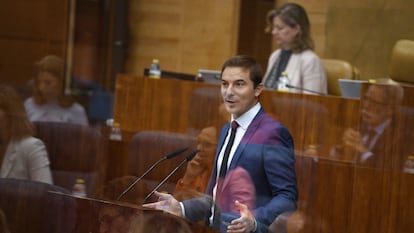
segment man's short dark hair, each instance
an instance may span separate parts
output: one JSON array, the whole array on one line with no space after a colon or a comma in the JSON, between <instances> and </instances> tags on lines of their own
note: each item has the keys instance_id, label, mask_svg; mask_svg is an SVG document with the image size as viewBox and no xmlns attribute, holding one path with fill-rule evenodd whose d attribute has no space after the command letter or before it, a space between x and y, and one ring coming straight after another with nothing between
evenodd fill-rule
<instances>
[{"instance_id":1,"label":"man's short dark hair","mask_svg":"<svg viewBox=\"0 0 414 233\"><path fill-rule=\"evenodd\" d=\"M240 55L229 58L222 66L221 72L222 74L226 67L240 67L245 69L249 71L250 77L254 84L254 88L256 88L262 81L263 74L261 65L253 58L245 55Z\"/></svg>"}]
</instances>

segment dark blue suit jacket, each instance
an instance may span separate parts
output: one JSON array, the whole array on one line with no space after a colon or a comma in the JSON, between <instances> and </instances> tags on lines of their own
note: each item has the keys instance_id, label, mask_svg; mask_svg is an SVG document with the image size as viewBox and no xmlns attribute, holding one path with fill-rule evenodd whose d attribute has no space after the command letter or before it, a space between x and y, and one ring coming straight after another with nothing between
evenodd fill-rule
<instances>
[{"instance_id":1,"label":"dark blue suit jacket","mask_svg":"<svg viewBox=\"0 0 414 233\"><path fill-rule=\"evenodd\" d=\"M256 209L252 210L255 216L257 221L266 225L270 225L279 214L288 211L292 211L296 209L297 196L297 191L295 167L294 148L293 140L288 130L277 121L261 109L249 126L236 151L229 167L229 170L238 167L243 167L250 175L253 181L256 191ZM220 133L215 161L215 165L208 185L207 192L208 196L212 194L212 190L216 182L217 164L217 157L224 143L230 124L226 124L222 129ZM197 206L195 202L201 201L196 199L183 202L187 218L194 220L202 220L196 219L209 212L201 211L201 205ZM223 184L226 185L226 180Z\"/></svg>"}]
</instances>

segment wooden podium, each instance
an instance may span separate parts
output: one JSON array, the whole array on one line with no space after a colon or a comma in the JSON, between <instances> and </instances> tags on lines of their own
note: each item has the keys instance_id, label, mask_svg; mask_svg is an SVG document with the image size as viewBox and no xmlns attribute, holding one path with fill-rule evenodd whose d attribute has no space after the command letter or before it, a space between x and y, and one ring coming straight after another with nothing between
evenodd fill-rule
<instances>
[{"instance_id":1,"label":"wooden podium","mask_svg":"<svg viewBox=\"0 0 414 233\"><path fill-rule=\"evenodd\" d=\"M160 210L151 209L127 203L119 202L115 202L97 199L85 197L80 197L69 194L59 192L49 191L49 194L57 196L65 202L71 204L70 208L63 210L71 216L66 223L61 225L59 229L54 229L54 232L74 232L79 233L92 232L90 233L99 232L102 224L114 224L115 219L122 216L129 220L122 225L129 224L132 230L131 232L144 232L141 230L146 228L145 226L141 226L141 224L162 224L162 227L166 229L171 229L174 233L176 225L186 225L192 232L203 233L213 233L217 231L202 225L190 221L184 218L179 217ZM161 222L153 222L154 218L156 220L160 219ZM145 221L150 217L151 221ZM127 228L123 228L120 232L122 232ZM129 233L127 230L125 233Z\"/></svg>"}]
</instances>

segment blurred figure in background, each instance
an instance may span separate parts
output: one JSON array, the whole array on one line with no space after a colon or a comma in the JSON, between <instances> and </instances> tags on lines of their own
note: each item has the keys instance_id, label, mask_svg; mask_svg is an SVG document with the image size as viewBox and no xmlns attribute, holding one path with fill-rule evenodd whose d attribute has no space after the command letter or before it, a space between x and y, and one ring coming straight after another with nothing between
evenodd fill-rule
<instances>
[{"instance_id":1,"label":"blurred figure in background","mask_svg":"<svg viewBox=\"0 0 414 233\"><path fill-rule=\"evenodd\" d=\"M28 119L20 97L14 89L8 86L0 85L0 160L1 164L0 169L0 178L7 178L28 179L52 184L52 179L47 151L43 142L33 136L34 132L33 126Z\"/></svg>"},{"instance_id":2,"label":"blurred figure in background","mask_svg":"<svg viewBox=\"0 0 414 233\"><path fill-rule=\"evenodd\" d=\"M184 200L199 196L200 194L205 192L207 187L211 172L212 172L216 150L218 137L218 131L221 126L230 120L230 114L226 111L224 103L221 103L218 108L218 119L216 125L218 126L211 126L203 128L197 137L197 149L200 150L197 154L188 164L184 175L177 183L174 192L174 197L181 201Z\"/></svg>"},{"instance_id":3,"label":"blurred figure in background","mask_svg":"<svg viewBox=\"0 0 414 233\"><path fill-rule=\"evenodd\" d=\"M346 129L342 137L342 141L339 145L335 146L331 152L331 156L336 158L354 161L362 165L366 166L379 168L392 166L391 161L395 155L392 146L397 134L395 131L397 121L395 120L397 110L403 99L404 93L403 89L398 83L388 82L377 85L377 84L369 86L365 93L361 98L362 107L361 112L361 125L358 129L350 128Z\"/></svg>"},{"instance_id":4,"label":"blurred figure in background","mask_svg":"<svg viewBox=\"0 0 414 233\"><path fill-rule=\"evenodd\" d=\"M275 41L280 47L271 54L269 58L266 73L263 80L264 86L268 89L277 89L279 82L279 78L283 72L287 72L288 84L297 88L292 88L288 91L312 94L312 91L318 93L327 94L327 80L325 71L319 58L314 52L314 43L310 31L310 23L305 9L301 6L295 3L287 3L277 9L269 11L267 15L267 26L266 31L271 33Z\"/></svg>"},{"instance_id":5,"label":"blurred figure in background","mask_svg":"<svg viewBox=\"0 0 414 233\"><path fill-rule=\"evenodd\" d=\"M200 150L194 158L188 163L185 174L182 178L178 180L174 193L174 195L177 199L182 200L188 199L192 197L198 192L204 193L207 186L214 163L214 159L217 143L217 131L215 127L205 127L200 133L197 138L197 149Z\"/></svg>"},{"instance_id":6,"label":"blurred figure in background","mask_svg":"<svg viewBox=\"0 0 414 233\"><path fill-rule=\"evenodd\" d=\"M32 97L28 98L24 103L30 121L43 121L64 122L84 125L88 125L88 119L84 108L79 104L75 102L71 96L67 96L63 94L64 84L64 61L60 57L53 55L47 55L35 64L36 73L34 78L33 93Z\"/></svg>"}]
</instances>

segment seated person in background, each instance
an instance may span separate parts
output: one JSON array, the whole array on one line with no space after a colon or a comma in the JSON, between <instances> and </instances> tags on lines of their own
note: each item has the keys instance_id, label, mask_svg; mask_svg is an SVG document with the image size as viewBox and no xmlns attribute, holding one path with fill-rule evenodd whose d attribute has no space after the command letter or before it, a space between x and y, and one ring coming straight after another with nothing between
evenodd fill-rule
<instances>
[{"instance_id":1,"label":"seated person in background","mask_svg":"<svg viewBox=\"0 0 414 233\"><path fill-rule=\"evenodd\" d=\"M24 103L25 108L31 122L42 121L65 122L84 125L88 125L88 119L84 108L70 97L63 94L64 80L64 60L54 55L47 55L39 61L35 63L36 72L37 72L34 78L33 93L32 97L28 98Z\"/></svg>"},{"instance_id":2,"label":"seated person in background","mask_svg":"<svg viewBox=\"0 0 414 233\"><path fill-rule=\"evenodd\" d=\"M185 174L182 178L178 180L174 193L174 196L179 200L183 200L191 198L193 194L195 194L198 192L205 192L212 169L214 162L214 158L216 149L217 141L217 133L215 127L208 127L203 129L200 133L197 138L197 149L200 150L194 158L188 163Z\"/></svg>"},{"instance_id":3,"label":"seated person in background","mask_svg":"<svg viewBox=\"0 0 414 233\"><path fill-rule=\"evenodd\" d=\"M361 114L361 127L358 129L350 128L346 129L342 137L342 143L334 147L331 151L331 156L336 158L354 161L367 166L379 168L385 166L391 166L390 160L393 153L392 149L393 139L396 132L392 130L396 127L395 115L397 107L400 105L404 95L402 87L395 83L390 82L388 85L370 85L361 100L362 107Z\"/></svg>"},{"instance_id":4,"label":"seated person in background","mask_svg":"<svg viewBox=\"0 0 414 233\"><path fill-rule=\"evenodd\" d=\"M314 44L310 31L310 23L305 9L301 6L295 3L287 3L279 8L268 12L267 17L267 26L266 31L272 34L276 43L281 47L274 51L269 57L267 69L263 82L266 89L277 89L279 77L283 71L287 72L288 80L288 84L297 88L289 88L291 92L307 93L312 94L311 91L323 94L327 94L327 80L325 71L319 57L313 52Z\"/></svg>"},{"instance_id":5,"label":"seated person in background","mask_svg":"<svg viewBox=\"0 0 414 233\"><path fill-rule=\"evenodd\" d=\"M28 119L20 97L14 89L8 86L0 85L0 178L7 178L28 179L52 184L52 179L47 151L43 142L33 136L34 132L33 126Z\"/></svg>"},{"instance_id":6,"label":"seated person in background","mask_svg":"<svg viewBox=\"0 0 414 233\"><path fill-rule=\"evenodd\" d=\"M203 128L197 137L197 149L201 151L188 163L184 176L178 180L174 193L174 197L181 201L187 199L197 196L206 191L207 186L214 163L214 157L216 152L217 140L217 133L218 129L214 126ZM223 103L219 105L218 112L218 127L230 120L230 114L226 110Z\"/></svg>"}]
</instances>

